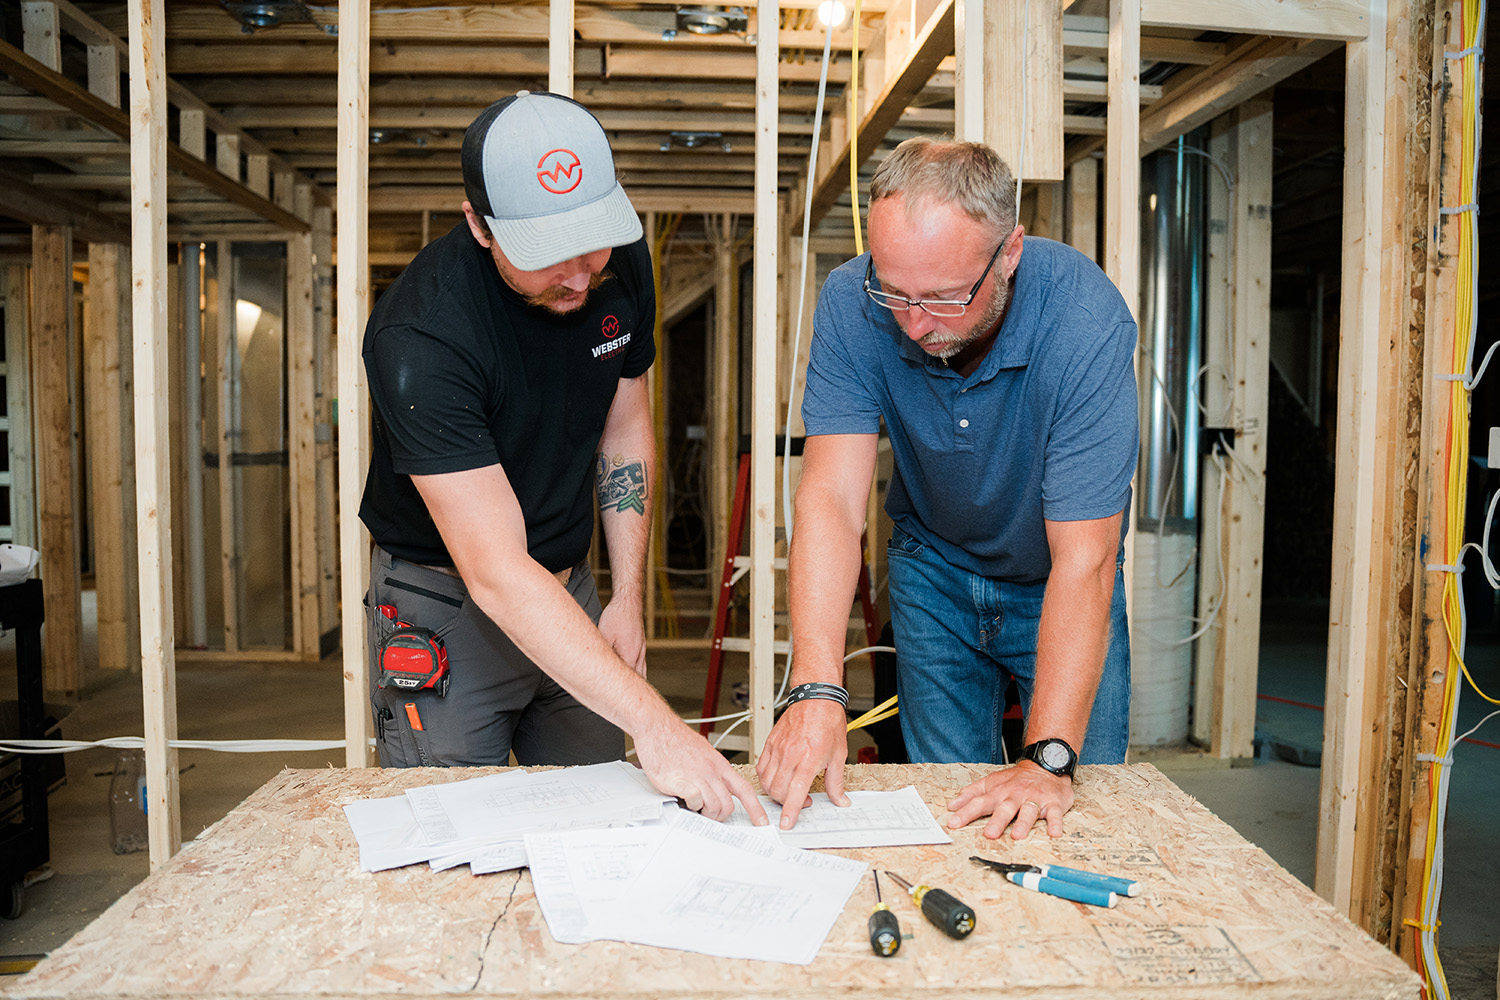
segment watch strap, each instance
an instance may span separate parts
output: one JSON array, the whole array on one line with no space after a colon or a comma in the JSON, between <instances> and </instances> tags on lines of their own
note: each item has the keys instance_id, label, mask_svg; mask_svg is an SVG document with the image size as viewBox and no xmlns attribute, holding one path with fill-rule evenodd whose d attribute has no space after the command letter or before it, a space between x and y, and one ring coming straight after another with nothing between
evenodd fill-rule
<instances>
[{"instance_id":1,"label":"watch strap","mask_svg":"<svg viewBox=\"0 0 1500 1000\"><path fill-rule=\"evenodd\" d=\"M1072 779L1078 759L1077 752L1064 740L1057 738L1049 738L1036 741L1023 747L1020 755L1022 759L1029 760L1051 773ZM1045 760L1045 747L1053 744L1061 746L1067 753L1067 761L1059 766L1054 766Z\"/></svg>"}]
</instances>

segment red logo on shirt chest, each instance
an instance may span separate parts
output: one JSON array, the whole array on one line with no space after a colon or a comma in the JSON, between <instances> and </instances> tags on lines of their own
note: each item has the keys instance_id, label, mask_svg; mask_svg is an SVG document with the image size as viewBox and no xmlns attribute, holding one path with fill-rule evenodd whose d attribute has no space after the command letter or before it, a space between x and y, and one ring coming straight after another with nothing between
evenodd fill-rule
<instances>
[{"instance_id":1,"label":"red logo on shirt chest","mask_svg":"<svg viewBox=\"0 0 1500 1000\"><path fill-rule=\"evenodd\" d=\"M628 330L622 334L619 319L613 315L606 315L601 324L601 334L603 338L603 342L592 349L593 358L600 359L612 357L624 349L631 339L631 334Z\"/></svg>"}]
</instances>

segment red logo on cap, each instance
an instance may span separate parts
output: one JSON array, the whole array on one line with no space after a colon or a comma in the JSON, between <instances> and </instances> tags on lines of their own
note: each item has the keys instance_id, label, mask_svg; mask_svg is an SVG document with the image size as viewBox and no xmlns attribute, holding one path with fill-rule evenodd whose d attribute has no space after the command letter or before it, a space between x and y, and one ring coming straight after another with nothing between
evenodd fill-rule
<instances>
[{"instance_id":1,"label":"red logo on cap","mask_svg":"<svg viewBox=\"0 0 1500 1000\"><path fill-rule=\"evenodd\" d=\"M537 177L543 188L554 194L565 194L571 192L581 183L583 172L582 164L576 154L566 148L559 148L546 153L538 162Z\"/></svg>"},{"instance_id":2,"label":"red logo on cap","mask_svg":"<svg viewBox=\"0 0 1500 1000\"><path fill-rule=\"evenodd\" d=\"M607 315L602 322L601 331L606 338L612 339L618 335L619 331L619 320L613 315Z\"/></svg>"}]
</instances>

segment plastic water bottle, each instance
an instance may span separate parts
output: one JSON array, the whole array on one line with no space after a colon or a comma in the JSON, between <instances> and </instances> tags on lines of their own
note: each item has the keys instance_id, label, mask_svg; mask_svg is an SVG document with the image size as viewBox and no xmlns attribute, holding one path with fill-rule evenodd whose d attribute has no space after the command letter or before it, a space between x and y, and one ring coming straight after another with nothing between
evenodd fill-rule
<instances>
[{"instance_id":1,"label":"plastic water bottle","mask_svg":"<svg viewBox=\"0 0 1500 1000\"><path fill-rule=\"evenodd\" d=\"M143 752L136 750L125 750L118 753L110 788L110 825L112 850L117 854L128 854L146 850L148 846L146 803L146 785Z\"/></svg>"}]
</instances>

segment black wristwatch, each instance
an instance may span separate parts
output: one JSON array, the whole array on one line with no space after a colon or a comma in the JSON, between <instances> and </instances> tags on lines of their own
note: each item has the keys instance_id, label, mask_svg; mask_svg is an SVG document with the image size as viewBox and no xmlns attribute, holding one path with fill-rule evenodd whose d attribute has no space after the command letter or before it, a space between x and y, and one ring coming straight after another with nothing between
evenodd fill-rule
<instances>
[{"instance_id":1,"label":"black wristwatch","mask_svg":"<svg viewBox=\"0 0 1500 1000\"><path fill-rule=\"evenodd\" d=\"M1020 752L1020 759L1030 760L1049 772L1072 779L1079 756L1065 740L1049 738L1028 744Z\"/></svg>"}]
</instances>

